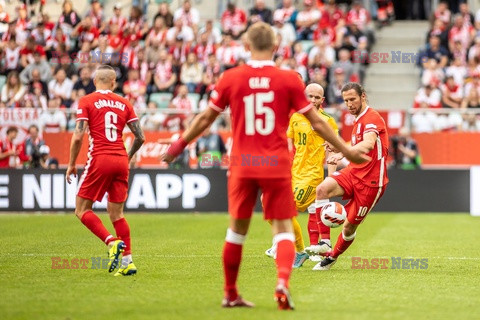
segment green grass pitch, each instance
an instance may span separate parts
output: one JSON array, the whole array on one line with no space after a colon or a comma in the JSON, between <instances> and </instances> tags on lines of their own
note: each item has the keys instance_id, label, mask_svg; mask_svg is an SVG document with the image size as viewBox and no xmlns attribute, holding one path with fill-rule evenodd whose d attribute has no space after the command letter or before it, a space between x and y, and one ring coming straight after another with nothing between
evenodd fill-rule
<instances>
[{"instance_id":1,"label":"green grass pitch","mask_svg":"<svg viewBox=\"0 0 480 320\"><path fill-rule=\"evenodd\" d=\"M134 259L139 271L135 277L115 277L106 270L90 269L52 269L52 256L66 259L98 257L106 257L106 247L72 215L0 215L0 319L7 319L286 319L480 319L480 265L480 219L463 214L371 214L357 232L357 240L331 270L324 272L312 271L313 262L307 261L303 267L292 272L291 291L297 309L292 312L277 311L273 299L273 290L276 279L274 261L263 254L272 242L269 227L256 213L245 247L239 282L240 294L257 304L255 309L224 309L220 308L223 278L221 263L221 254L228 218L226 214L126 214L132 230ZM352 257L373 258L387 258L394 257L428 259L428 269L352 269ZM306 226L307 215L303 213L299 218L307 242ZM106 215L101 215L109 230L114 231ZM332 235L335 240L340 229L335 229Z\"/></svg>"}]
</instances>

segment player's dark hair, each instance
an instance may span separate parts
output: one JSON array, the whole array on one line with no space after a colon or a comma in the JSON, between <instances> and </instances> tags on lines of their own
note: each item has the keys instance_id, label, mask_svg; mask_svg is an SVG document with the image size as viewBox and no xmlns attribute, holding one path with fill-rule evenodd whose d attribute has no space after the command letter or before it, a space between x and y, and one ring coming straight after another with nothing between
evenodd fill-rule
<instances>
[{"instance_id":1,"label":"player's dark hair","mask_svg":"<svg viewBox=\"0 0 480 320\"><path fill-rule=\"evenodd\" d=\"M361 96L362 96L362 94L366 93L364 89L359 83L353 82L349 82L342 87L341 92L342 93L349 90L355 90L358 95Z\"/></svg>"}]
</instances>

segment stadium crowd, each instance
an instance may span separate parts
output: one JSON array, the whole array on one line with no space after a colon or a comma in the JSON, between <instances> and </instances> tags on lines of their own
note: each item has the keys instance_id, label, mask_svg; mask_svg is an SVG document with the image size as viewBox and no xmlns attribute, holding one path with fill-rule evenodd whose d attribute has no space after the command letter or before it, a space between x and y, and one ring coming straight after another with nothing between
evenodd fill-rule
<instances>
[{"instance_id":1,"label":"stadium crowd","mask_svg":"<svg viewBox=\"0 0 480 320\"><path fill-rule=\"evenodd\" d=\"M93 91L92 74L100 63L109 63L117 70L117 92L129 98L139 113L146 113L141 122L146 130L183 130L194 113L204 108L210 93L221 73L227 69L244 63L250 56L244 45L244 32L252 23L261 20L273 25L277 33L279 45L275 61L280 68L295 69L306 83L317 82L328 90L326 105L339 107L342 102L339 88L348 81L363 81L367 63L352 63L352 55L360 56L367 53L374 40L373 32L369 27L371 19L370 12L362 6L362 1L353 1L352 6L338 5L333 0L323 1L304 0L302 5L294 5L293 0L284 0L278 8L266 8L264 0L256 0L247 13L229 2L219 21L208 20L203 23L197 9L192 6L192 1L184 0L182 6L172 12L167 1L160 3L152 21L147 21L140 8L133 6L127 14L120 4L114 5L113 12L107 20L100 1L92 0L86 16L79 15L70 0L62 4L63 12L57 21L51 21L47 13L42 12L30 17L24 5L17 7L16 17L9 17L4 10L5 2L0 3L0 75L0 108L39 108L44 110L39 126L41 131L52 132L71 130L74 126L74 113L62 112L66 110L75 110L78 98ZM225 118L219 125L229 127Z\"/></svg>"},{"instance_id":2,"label":"stadium crowd","mask_svg":"<svg viewBox=\"0 0 480 320\"><path fill-rule=\"evenodd\" d=\"M414 132L457 131L480 131L480 120L478 112L480 105L480 9L475 15L471 12L467 3L461 2L458 8L458 13L454 14L449 10L447 1L440 1L431 18L431 27L426 36L426 46L418 54L418 64L421 69L421 85L415 97L413 106L412 125Z\"/></svg>"}]
</instances>

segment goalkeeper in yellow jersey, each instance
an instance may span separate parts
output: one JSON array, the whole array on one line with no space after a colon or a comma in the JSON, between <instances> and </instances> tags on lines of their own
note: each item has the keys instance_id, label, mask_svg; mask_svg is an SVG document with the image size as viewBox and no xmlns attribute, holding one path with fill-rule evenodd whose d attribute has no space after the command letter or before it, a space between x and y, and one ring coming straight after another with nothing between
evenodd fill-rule
<instances>
[{"instance_id":1,"label":"goalkeeper in yellow jersey","mask_svg":"<svg viewBox=\"0 0 480 320\"><path fill-rule=\"evenodd\" d=\"M290 150L295 148L295 154L292 166L292 184L297 211L303 212L308 209L309 215L308 228L310 244L317 244L319 239L319 233L316 220L315 211L316 187L324 180L324 162L327 152L324 145L325 140L314 132L308 120L304 115L295 112L290 119L287 135ZM306 87L305 92L309 100L318 111L318 114L331 126L334 131L338 132L338 127L333 117L324 112L321 107L324 100L324 90L319 84L313 83ZM300 267L309 258L308 254L304 252L305 248L301 228L296 218L293 218L293 223L295 235L296 256L294 264L294 268ZM275 244L269 249L265 253L270 256L274 257L275 253ZM336 170L336 165L328 165L328 173L329 175Z\"/></svg>"}]
</instances>

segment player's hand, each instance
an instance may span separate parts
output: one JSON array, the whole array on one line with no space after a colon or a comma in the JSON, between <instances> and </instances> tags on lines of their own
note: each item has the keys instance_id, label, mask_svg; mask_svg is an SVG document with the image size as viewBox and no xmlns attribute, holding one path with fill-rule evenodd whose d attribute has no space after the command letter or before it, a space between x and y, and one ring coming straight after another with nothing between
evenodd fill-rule
<instances>
[{"instance_id":1,"label":"player's hand","mask_svg":"<svg viewBox=\"0 0 480 320\"><path fill-rule=\"evenodd\" d=\"M339 153L332 153L328 158L326 162L330 165L337 165L340 160L344 157L343 154Z\"/></svg>"},{"instance_id":2,"label":"player's hand","mask_svg":"<svg viewBox=\"0 0 480 320\"><path fill-rule=\"evenodd\" d=\"M76 166L73 166L69 165L66 172L66 180L68 184L71 184L72 180L71 175L73 174L74 177L77 177L77 170Z\"/></svg>"},{"instance_id":3,"label":"player's hand","mask_svg":"<svg viewBox=\"0 0 480 320\"><path fill-rule=\"evenodd\" d=\"M365 147L356 145L358 146L352 147L348 147L348 153L344 154L345 157L352 162L359 164L365 162L370 161L371 159L372 158L366 155L369 151L369 149Z\"/></svg>"},{"instance_id":4,"label":"player's hand","mask_svg":"<svg viewBox=\"0 0 480 320\"><path fill-rule=\"evenodd\" d=\"M325 141L326 142L322 145L326 148L327 151L334 153L338 153L338 150L332 146L329 142Z\"/></svg>"},{"instance_id":5,"label":"player's hand","mask_svg":"<svg viewBox=\"0 0 480 320\"><path fill-rule=\"evenodd\" d=\"M166 162L169 163L173 162L175 158L176 157L167 153L163 153L165 154L162 154L160 158L161 160Z\"/></svg>"}]
</instances>

